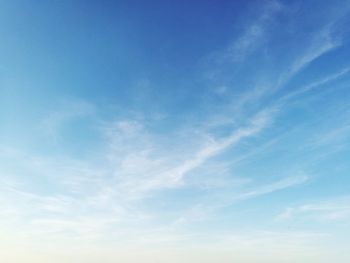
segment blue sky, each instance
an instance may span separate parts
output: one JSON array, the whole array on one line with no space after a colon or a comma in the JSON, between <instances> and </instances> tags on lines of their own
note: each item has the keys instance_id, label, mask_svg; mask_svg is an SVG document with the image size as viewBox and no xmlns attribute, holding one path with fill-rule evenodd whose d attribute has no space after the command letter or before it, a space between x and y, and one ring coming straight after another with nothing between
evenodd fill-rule
<instances>
[{"instance_id":1,"label":"blue sky","mask_svg":"<svg viewBox=\"0 0 350 263\"><path fill-rule=\"evenodd\" d=\"M113 262L202 262L206 263L315 262L320 263L349 262L350 185L350 31L350 1L225 1L159 1L5 1L0 2L0 258L8 263L76 262L80 263Z\"/></svg>"}]
</instances>

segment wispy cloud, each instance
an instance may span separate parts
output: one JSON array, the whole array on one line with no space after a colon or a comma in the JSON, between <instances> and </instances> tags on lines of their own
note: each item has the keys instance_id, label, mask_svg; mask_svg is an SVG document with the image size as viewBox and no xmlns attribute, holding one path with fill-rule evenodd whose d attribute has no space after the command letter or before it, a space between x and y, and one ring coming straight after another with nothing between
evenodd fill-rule
<instances>
[{"instance_id":1,"label":"wispy cloud","mask_svg":"<svg viewBox=\"0 0 350 263\"><path fill-rule=\"evenodd\" d=\"M241 36L234 40L224 53L225 53L225 57L236 62L242 61L250 54L254 52L257 48L263 44L267 35L267 29L273 21L273 17L277 14L283 9L283 5L278 1L273 0L271 1L264 1L264 4L262 5L262 9L255 21L248 25L245 29Z\"/></svg>"},{"instance_id":2,"label":"wispy cloud","mask_svg":"<svg viewBox=\"0 0 350 263\"><path fill-rule=\"evenodd\" d=\"M288 188L305 183L309 178L308 176L304 175L296 175L298 176L287 177L280 180L276 182L266 185L261 186L256 189L240 194L237 198L237 200L243 200L256 197L274 192Z\"/></svg>"},{"instance_id":3,"label":"wispy cloud","mask_svg":"<svg viewBox=\"0 0 350 263\"><path fill-rule=\"evenodd\" d=\"M39 128L45 133L55 139L57 139L62 129L69 123L77 119L85 117L90 116L95 113L96 109L94 105L86 101L78 99L73 99L67 100L62 101L58 107L53 111L48 111L48 115L40 122Z\"/></svg>"},{"instance_id":4,"label":"wispy cloud","mask_svg":"<svg viewBox=\"0 0 350 263\"><path fill-rule=\"evenodd\" d=\"M312 138L310 140L308 146L309 146L314 149L316 148L323 147L327 147L331 153L331 148L333 148L341 146L346 146L348 142L347 141L346 139L349 138L350 129L350 125L349 123L345 123L337 127L333 127L327 131L316 135Z\"/></svg>"},{"instance_id":5,"label":"wispy cloud","mask_svg":"<svg viewBox=\"0 0 350 263\"><path fill-rule=\"evenodd\" d=\"M317 88L336 80L350 73L350 67L347 67L333 74L331 74L319 80L313 82L303 87L298 89L295 91L291 92L284 96L279 100L279 102L288 101L286 100L292 99L303 94L311 91Z\"/></svg>"},{"instance_id":6,"label":"wispy cloud","mask_svg":"<svg viewBox=\"0 0 350 263\"><path fill-rule=\"evenodd\" d=\"M255 2L252 6L251 15L252 15L251 19L244 21L240 21L240 29L233 33L233 36L230 41L217 50L215 50L204 57L204 66L205 70L200 73L216 85L212 90L216 95L223 95L228 93L232 88L230 83L223 83L223 80L230 80L230 74L235 71L235 67L244 67L246 62L252 57L252 55L264 49L269 41L270 36L270 30L274 25L277 16L284 10L284 6L282 2L275 0L265 0L267 1Z\"/></svg>"},{"instance_id":7,"label":"wispy cloud","mask_svg":"<svg viewBox=\"0 0 350 263\"><path fill-rule=\"evenodd\" d=\"M350 198L347 196L345 196L322 201L304 204L299 206L286 208L282 213L277 216L277 220L292 220L300 218L306 218L313 221L322 221L326 222L331 221L348 221L350 218L350 206L349 202Z\"/></svg>"},{"instance_id":8,"label":"wispy cloud","mask_svg":"<svg viewBox=\"0 0 350 263\"><path fill-rule=\"evenodd\" d=\"M333 22L325 25L324 28L314 35L307 47L294 61L281 75L277 82L276 89L283 88L284 85L301 71L312 63L319 58L342 45L341 39L335 39L332 35L332 28L334 21Z\"/></svg>"},{"instance_id":9,"label":"wispy cloud","mask_svg":"<svg viewBox=\"0 0 350 263\"><path fill-rule=\"evenodd\" d=\"M234 130L227 137L217 138L209 136L194 138L189 138L170 151L162 149L162 139L147 131L142 123L134 121L127 121L113 122L107 127L101 129L106 137L106 148L97 155L106 157L99 162L80 161L69 158L45 157L16 151L12 152L3 151L2 159L3 163L9 158L21 164L15 172L11 167L2 169L2 174L10 173L2 178L1 208L11 213L13 222L26 218L27 224L41 232L65 233L68 231L80 236L99 236L110 228L119 231L117 225L121 222L140 222L151 216L146 212L138 211L141 203L149 196L155 194L161 190L182 186L186 181L186 175L202 166L210 159L219 155L226 150L241 141L257 134L268 126L274 113L266 111L257 114L250 119L246 125ZM21 172L32 174L37 178L45 178L45 185L39 185L34 181L21 179ZM187 143L191 144L193 140L199 140L198 146L185 152L181 151ZM21 182L17 185L6 183L5 178ZM29 189L36 189L34 194ZM42 187L50 187L48 191Z\"/></svg>"},{"instance_id":10,"label":"wispy cloud","mask_svg":"<svg viewBox=\"0 0 350 263\"><path fill-rule=\"evenodd\" d=\"M277 194L277 192L302 185L308 181L310 177L302 173L293 176L289 176L270 183L258 183L250 182L236 189L232 189L228 192L224 191L221 193L214 194L211 196L206 196L200 203L196 204L185 211L173 222L173 227L177 227L183 225L193 224L199 221L205 221L213 219L214 215L222 210L227 209L227 207L235 206L239 203L252 199L271 194Z\"/></svg>"},{"instance_id":11,"label":"wispy cloud","mask_svg":"<svg viewBox=\"0 0 350 263\"><path fill-rule=\"evenodd\" d=\"M210 159L218 155L242 140L255 135L268 126L271 120L273 112L264 111L255 115L247 125L232 131L228 136L221 138L216 138L212 136L208 136L196 138L189 138L181 143L190 145L192 140L199 140L199 146L185 151L177 151L176 146L173 151L169 151L159 150L160 148L150 134L143 131L139 124L136 132L135 128L128 127L127 137L124 137L119 131L111 136L117 140L112 139L113 143L113 148L110 154L113 158L115 164L114 173L116 185L124 195L130 198L140 198L152 192L157 190L181 186L187 174L200 167ZM130 149L120 152L129 138L133 141L129 145ZM183 145L177 145L177 147L183 148ZM116 153L113 149L116 149Z\"/></svg>"}]
</instances>

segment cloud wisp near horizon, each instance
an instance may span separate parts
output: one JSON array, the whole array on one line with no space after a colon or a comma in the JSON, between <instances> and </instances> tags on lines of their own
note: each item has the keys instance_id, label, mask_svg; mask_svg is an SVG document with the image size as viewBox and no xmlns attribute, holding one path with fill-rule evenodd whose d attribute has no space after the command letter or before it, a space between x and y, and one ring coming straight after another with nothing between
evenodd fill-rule
<instances>
[{"instance_id":1,"label":"cloud wisp near horizon","mask_svg":"<svg viewBox=\"0 0 350 263\"><path fill-rule=\"evenodd\" d=\"M321 2L313 1L232 1L175 3L156 1L144 3L78 1L74 3L28 3L20 0L1 2L0 32L4 40L0 47L1 62L0 121L0 243L4 250L0 252L0 258L7 262L130 262L302 262L346 262L350 259L347 253L350 216L349 196L350 112L350 92L349 33L350 3L346 1Z\"/></svg>"}]
</instances>

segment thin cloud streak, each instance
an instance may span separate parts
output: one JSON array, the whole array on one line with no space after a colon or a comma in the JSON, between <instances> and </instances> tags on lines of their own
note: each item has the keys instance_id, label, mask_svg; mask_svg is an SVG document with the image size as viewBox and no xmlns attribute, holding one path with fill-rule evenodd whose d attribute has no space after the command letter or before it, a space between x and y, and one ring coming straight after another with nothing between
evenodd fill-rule
<instances>
[{"instance_id":1,"label":"thin cloud streak","mask_svg":"<svg viewBox=\"0 0 350 263\"><path fill-rule=\"evenodd\" d=\"M299 206L286 208L283 212L276 217L276 221L286 221L293 220L301 218L305 218L312 221L317 221L327 223L331 221L340 221L348 222L350 218L350 198L347 196L343 197L333 198L333 199L317 202L304 204Z\"/></svg>"},{"instance_id":2,"label":"thin cloud streak","mask_svg":"<svg viewBox=\"0 0 350 263\"><path fill-rule=\"evenodd\" d=\"M242 194L237 197L237 200L243 200L267 194L281 190L289 188L295 186L300 185L304 183L308 180L309 180L309 177L305 175L301 175L299 176L287 177L268 185L259 187L256 189Z\"/></svg>"}]
</instances>

